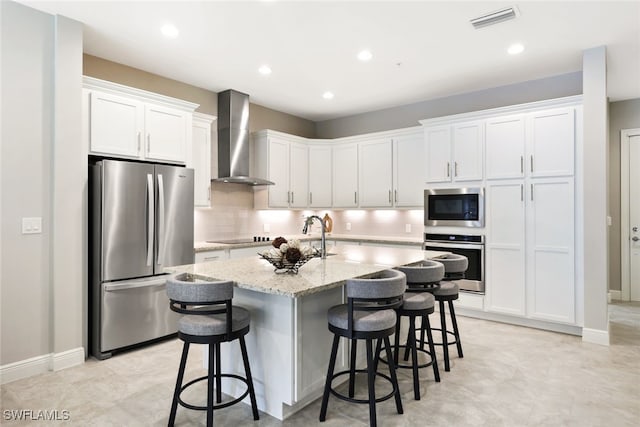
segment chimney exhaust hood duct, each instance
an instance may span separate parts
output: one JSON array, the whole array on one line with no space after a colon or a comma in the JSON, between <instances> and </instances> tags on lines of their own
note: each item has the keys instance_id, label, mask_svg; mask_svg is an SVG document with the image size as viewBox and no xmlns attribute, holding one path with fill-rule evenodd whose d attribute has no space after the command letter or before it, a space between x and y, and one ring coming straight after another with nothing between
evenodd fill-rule
<instances>
[{"instance_id":1,"label":"chimney exhaust hood duct","mask_svg":"<svg viewBox=\"0 0 640 427\"><path fill-rule=\"evenodd\" d=\"M226 90L218 94L218 178L211 181L215 182L238 183L254 186L261 185L273 185L274 183L264 179L250 177L249 114L249 95L233 90Z\"/></svg>"}]
</instances>

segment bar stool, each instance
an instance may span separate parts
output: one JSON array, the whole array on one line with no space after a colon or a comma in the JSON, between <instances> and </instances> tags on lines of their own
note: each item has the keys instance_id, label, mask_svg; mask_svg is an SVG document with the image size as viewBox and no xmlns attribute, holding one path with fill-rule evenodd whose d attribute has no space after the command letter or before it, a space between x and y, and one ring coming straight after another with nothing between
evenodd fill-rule
<instances>
[{"instance_id":1,"label":"bar stool","mask_svg":"<svg viewBox=\"0 0 640 427\"><path fill-rule=\"evenodd\" d=\"M439 282L444 276L444 266L437 262L426 260L416 265L396 267L407 276L407 289L405 293L403 304L397 311L399 316L405 316L409 318L409 330L406 345L399 345L400 321L396 324L395 343L395 351L394 355L396 366L400 368L409 368L413 369L414 393L414 398L420 401L419 379L418 368L432 366L436 383L440 382L440 378L435 349L430 326L429 315L434 312L435 298L430 292L439 286ZM399 364L399 348L405 348L404 361L407 361L411 350L412 365ZM430 356L430 362L419 365L417 354L418 350ZM415 322L417 317L421 317L420 336L420 348L418 348L416 337L416 329ZM424 350L425 332L428 340L429 350Z\"/></svg>"},{"instance_id":2,"label":"bar stool","mask_svg":"<svg viewBox=\"0 0 640 427\"><path fill-rule=\"evenodd\" d=\"M406 287L406 277L402 272L395 270L384 270L371 278L363 279L350 279L346 281L347 304L343 304L330 308L328 312L328 328L334 335L330 360L323 395L319 421L324 422L326 417L329 395L331 393L340 399L354 403L369 403L370 426L376 426L376 403L395 397L397 413L403 414L401 399L389 338L395 331L397 316L394 309L400 307ZM349 339L351 344L351 361L349 370L334 373L336 359L340 336ZM368 374L368 400L354 398L355 372ZM383 340L389 368L389 376L377 372L377 354L373 350L373 340L379 340L375 350L379 350ZM365 340L367 357L367 369L355 369L357 340ZM387 395L377 398L375 394L375 379L378 375L391 383L393 390ZM349 373L349 396L337 392L332 386L333 379Z\"/></svg>"},{"instance_id":3,"label":"bar stool","mask_svg":"<svg viewBox=\"0 0 640 427\"><path fill-rule=\"evenodd\" d=\"M436 260L444 265L444 281L441 281L439 287L433 289L433 294L439 305L441 328L434 328L434 330L440 330L442 335L442 342L435 345L442 345L444 359L445 371L450 371L450 364L448 346L454 344L456 345L459 358L463 358L463 352L453 302L459 298L459 286L451 281L463 279L468 266L468 260L465 256L457 254L446 254ZM445 302L447 302L452 325L452 330L447 329L445 309ZM449 334L454 336L454 341L448 342L448 336Z\"/></svg>"},{"instance_id":4,"label":"bar stool","mask_svg":"<svg viewBox=\"0 0 640 427\"><path fill-rule=\"evenodd\" d=\"M258 421L259 417L244 336L249 332L250 314L246 309L232 305L233 281L219 281L209 282L193 279L189 274L181 274L167 280L166 291L169 298L171 310L183 314L178 321L178 337L184 342L181 360L174 393L168 425L174 426L178 403L189 410L207 410L207 426L213 426L213 410L227 407L236 404L249 395L254 419ZM208 344L208 374L195 379L182 386L189 347L191 343ZM220 343L234 341L239 340L244 366L246 378L233 374L221 374ZM207 379L207 406L196 406L183 401L180 396L182 392L190 386ZM239 397L227 402L222 403L221 378L231 378L244 382L248 389ZM216 404L214 404L214 380L215 384Z\"/></svg>"}]
</instances>

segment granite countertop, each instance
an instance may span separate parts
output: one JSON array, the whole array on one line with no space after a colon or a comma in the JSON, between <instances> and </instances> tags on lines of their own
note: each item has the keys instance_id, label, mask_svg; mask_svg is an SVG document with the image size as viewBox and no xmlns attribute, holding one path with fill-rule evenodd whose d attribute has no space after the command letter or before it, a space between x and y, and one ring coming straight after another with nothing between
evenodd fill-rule
<instances>
[{"instance_id":1,"label":"granite countertop","mask_svg":"<svg viewBox=\"0 0 640 427\"><path fill-rule=\"evenodd\" d=\"M381 243L405 245L410 246L421 245L423 242L422 238L410 237L379 236L369 235L362 235L334 234L330 233L326 235L326 240L333 240L351 242ZM194 242L194 248L195 252L201 252L215 250L221 250L237 248L265 246L271 244L271 241L227 244L223 243L215 243L207 241ZM321 240L321 236L318 232L313 234L283 235L286 239L298 239L301 241ZM272 236L273 239L278 236Z\"/></svg>"},{"instance_id":2,"label":"granite countertop","mask_svg":"<svg viewBox=\"0 0 640 427\"><path fill-rule=\"evenodd\" d=\"M341 286L350 278L368 277L380 271L396 266L413 264L425 259L436 258L447 252L425 251L417 249L402 249L366 246L346 245L332 248L330 252L335 254L324 259L313 258L300 268L298 274L276 274L272 265L258 256L254 256L235 259L227 259L188 265L165 268L166 273L188 273L199 279L206 280L233 280L238 287L255 291L292 297L299 297Z\"/></svg>"}]
</instances>

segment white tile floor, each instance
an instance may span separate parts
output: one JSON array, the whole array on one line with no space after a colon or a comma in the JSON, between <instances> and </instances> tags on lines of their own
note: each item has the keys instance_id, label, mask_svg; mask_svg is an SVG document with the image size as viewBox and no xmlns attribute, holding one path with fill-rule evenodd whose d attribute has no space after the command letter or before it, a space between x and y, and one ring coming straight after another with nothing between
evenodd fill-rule
<instances>
[{"instance_id":1,"label":"white tile floor","mask_svg":"<svg viewBox=\"0 0 640 427\"><path fill-rule=\"evenodd\" d=\"M579 337L474 319L459 317L465 359L452 358L452 372L441 371L442 383L435 383L431 369L421 369L421 401L413 400L412 382L409 370L399 370L405 415L397 415L393 399L379 404L377 410L379 426L640 426L640 303L619 303L610 305L611 343L609 347L583 343ZM70 420L63 424L81 426L135 426L166 425L181 349L181 341L173 340L116 356L106 361L89 360L83 365L6 384L1 387L2 425L60 425L61 422L6 421L5 411L21 409L69 411ZM319 399L283 423L261 412L261 421L253 422L249 406L238 405L215 412L214 423L219 426L299 426L318 425ZM368 411L366 405L347 404L331 396L326 426L368 426ZM184 426L205 425L204 413L179 408L176 424ZM203 374L200 348L190 351L188 374L192 377Z\"/></svg>"}]
</instances>

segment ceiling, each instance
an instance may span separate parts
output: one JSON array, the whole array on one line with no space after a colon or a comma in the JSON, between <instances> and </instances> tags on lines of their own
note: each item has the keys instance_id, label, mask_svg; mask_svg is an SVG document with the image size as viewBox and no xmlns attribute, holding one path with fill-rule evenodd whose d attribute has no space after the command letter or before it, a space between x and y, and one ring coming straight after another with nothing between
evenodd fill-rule
<instances>
[{"instance_id":1,"label":"ceiling","mask_svg":"<svg viewBox=\"0 0 640 427\"><path fill-rule=\"evenodd\" d=\"M323 120L582 70L582 50L607 45L608 93L611 101L640 98L640 1L552 1L467 2L451 1L263 1L21 1L25 4L52 14L60 14L84 23L84 49L86 53L216 92L230 88L250 94L251 102L315 121ZM469 19L509 6L516 6L520 15L515 19L477 30L470 24ZM180 33L176 39L166 39L159 30L166 22L175 25ZM507 55L507 47L516 41L526 46L520 55ZM367 62L358 61L356 54L368 48L374 56ZM258 73L258 67L267 63L273 71L268 77ZM321 96L327 90L336 96L328 101Z\"/></svg>"}]
</instances>

